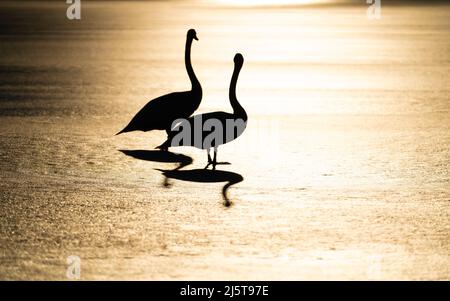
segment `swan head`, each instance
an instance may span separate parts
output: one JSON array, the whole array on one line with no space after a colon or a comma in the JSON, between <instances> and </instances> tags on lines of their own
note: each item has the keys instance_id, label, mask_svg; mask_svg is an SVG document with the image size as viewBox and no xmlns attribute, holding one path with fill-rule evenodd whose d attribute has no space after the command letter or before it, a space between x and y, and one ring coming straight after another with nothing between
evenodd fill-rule
<instances>
[{"instance_id":1,"label":"swan head","mask_svg":"<svg viewBox=\"0 0 450 301\"><path fill-rule=\"evenodd\" d=\"M194 29L190 29L189 31L188 29L187 35L188 39L192 39L190 40L194 39L198 41L197 35L195 30Z\"/></svg>"},{"instance_id":2,"label":"swan head","mask_svg":"<svg viewBox=\"0 0 450 301\"><path fill-rule=\"evenodd\" d=\"M244 59L242 55L243 54L237 53L234 58L234 63L239 66L242 66L244 62Z\"/></svg>"}]
</instances>

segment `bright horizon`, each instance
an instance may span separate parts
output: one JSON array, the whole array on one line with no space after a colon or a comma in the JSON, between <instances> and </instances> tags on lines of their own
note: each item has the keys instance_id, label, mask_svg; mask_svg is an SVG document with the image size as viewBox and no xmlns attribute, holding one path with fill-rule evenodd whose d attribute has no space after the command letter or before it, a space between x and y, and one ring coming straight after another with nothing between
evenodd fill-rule
<instances>
[{"instance_id":1,"label":"bright horizon","mask_svg":"<svg viewBox=\"0 0 450 301\"><path fill-rule=\"evenodd\" d=\"M327 0L282 0L278 1L270 0L217 0L221 3L228 4L245 6L262 5L280 5L301 4L307 4L324 3L328 3L333 2L335 1Z\"/></svg>"},{"instance_id":2,"label":"bright horizon","mask_svg":"<svg viewBox=\"0 0 450 301\"><path fill-rule=\"evenodd\" d=\"M450 5L416 5L418 1L395 0L396 6L381 0L381 10L371 10L365 0L246 0L96 1L82 0L78 10L62 0L43 2L32 1L0 2L0 121L1 127L0 280L261 280L450 280L450 92L448 88L450 65ZM184 145L161 151L175 119L201 115L203 124L188 125ZM239 138L225 140L231 121L240 118L248 121ZM216 136L219 148L204 149ZM130 123L136 124L120 135L115 135Z\"/></svg>"}]
</instances>

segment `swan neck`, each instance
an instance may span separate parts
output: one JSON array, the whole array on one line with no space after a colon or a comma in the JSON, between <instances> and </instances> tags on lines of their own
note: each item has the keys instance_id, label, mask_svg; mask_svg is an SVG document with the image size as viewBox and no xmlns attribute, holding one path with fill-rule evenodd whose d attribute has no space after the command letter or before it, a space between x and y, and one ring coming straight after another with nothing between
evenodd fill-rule
<instances>
[{"instance_id":1,"label":"swan neck","mask_svg":"<svg viewBox=\"0 0 450 301\"><path fill-rule=\"evenodd\" d=\"M237 99L236 94L236 87L239 74L242 67L243 66L235 65L235 68L232 77L230 85L229 94L230 103L233 109L233 114L238 118L242 118L245 122L247 119L247 115L243 107L242 107Z\"/></svg>"},{"instance_id":2,"label":"swan neck","mask_svg":"<svg viewBox=\"0 0 450 301\"><path fill-rule=\"evenodd\" d=\"M201 87L199 82L194 72L191 61L191 46L193 41L191 38L187 38L185 50L185 61L186 69L192 85L192 90L195 91L201 91Z\"/></svg>"}]
</instances>

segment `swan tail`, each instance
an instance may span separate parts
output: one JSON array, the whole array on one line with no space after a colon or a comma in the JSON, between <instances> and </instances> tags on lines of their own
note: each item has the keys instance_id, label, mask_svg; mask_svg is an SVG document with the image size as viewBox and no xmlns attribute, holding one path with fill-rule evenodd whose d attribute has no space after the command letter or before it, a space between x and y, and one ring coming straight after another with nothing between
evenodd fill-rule
<instances>
[{"instance_id":1,"label":"swan tail","mask_svg":"<svg viewBox=\"0 0 450 301\"><path fill-rule=\"evenodd\" d=\"M126 126L126 127L114 135L117 135L128 132L133 131L133 129L132 129L128 126Z\"/></svg>"},{"instance_id":2,"label":"swan tail","mask_svg":"<svg viewBox=\"0 0 450 301\"><path fill-rule=\"evenodd\" d=\"M126 132L126 130L124 129L119 132L114 135L118 135Z\"/></svg>"},{"instance_id":3,"label":"swan tail","mask_svg":"<svg viewBox=\"0 0 450 301\"><path fill-rule=\"evenodd\" d=\"M130 132L126 129L124 129L122 130L115 135L115 136L125 133Z\"/></svg>"},{"instance_id":4,"label":"swan tail","mask_svg":"<svg viewBox=\"0 0 450 301\"><path fill-rule=\"evenodd\" d=\"M170 147L170 142L171 141L167 140L165 142L160 145L156 147L155 148L155 149L166 150Z\"/></svg>"}]
</instances>

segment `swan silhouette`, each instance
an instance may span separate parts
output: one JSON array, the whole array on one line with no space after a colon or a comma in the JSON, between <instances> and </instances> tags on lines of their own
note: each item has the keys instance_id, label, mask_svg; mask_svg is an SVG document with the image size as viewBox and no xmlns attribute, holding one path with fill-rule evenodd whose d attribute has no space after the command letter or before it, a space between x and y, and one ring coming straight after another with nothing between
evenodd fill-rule
<instances>
[{"instance_id":1,"label":"swan silhouette","mask_svg":"<svg viewBox=\"0 0 450 301\"><path fill-rule=\"evenodd\" d=\"M195 29L190 29L187 33L185 52L185 62L186 68L192 87L190 91L176 92L161 96L150 101L135 115L127 126L115 135L127 132L138 131L165 130L169 135L173 121L180 118L189 118L199 106L202 98L202 88L194 72L191 62L191 46L194 39L198 40Z\"/></svg>"},{"instance_id":2,"label":"swan silhouette","mask_svg":"<svg viewBox=\"0 0 450 301\"><path fill-rule=\"evenodd\" d=\"M231 164L227 162L217 162L217 154L218 146L233 141L242 134L246 127L248 117L246 112L237 100L236 93L236 86L239 74L244 62L243 56L239 53L234 56L234 69L229 90L229 97L230 103L233 109L233 113L229 113L221 111L195 115L183 121L173 128L168 135L168 139L164 143L157 147L159 149L166 149L171 146L193 146L198 148L207 150L208 162L205 168L206 169L212 164L213 170L219 164ZM175 138L179 132L180 127L190 129L190 139L183 139L174 143ZM221 133L221 139L208 140L208 136L218 129ZM214 156L211 160L210 152L210 148L214 148ZM196 139L196 135L201 135L201 140ZM201 128L195 125L200 122ZM232 135L228 134L232 131ZM217 128L220 126L221 130ZM212 129L214 126L214 131Z\"/></svg>"}]
</instances>

